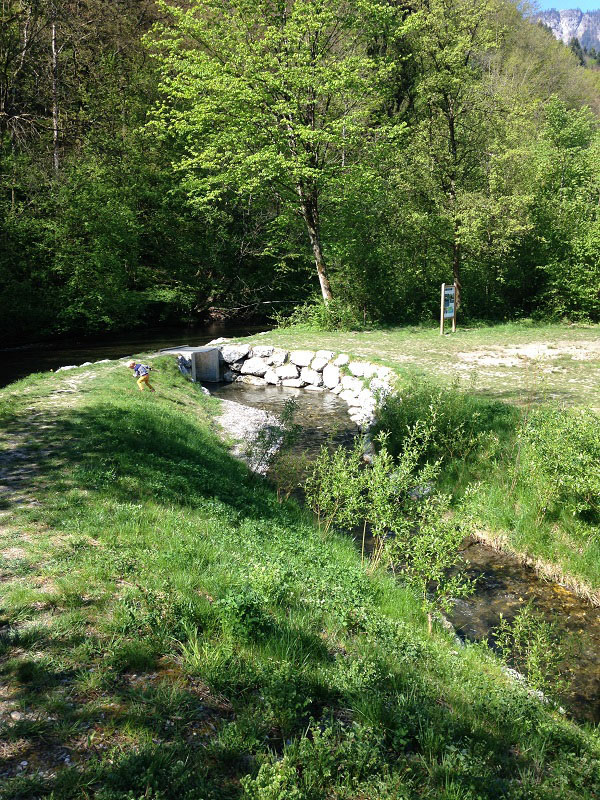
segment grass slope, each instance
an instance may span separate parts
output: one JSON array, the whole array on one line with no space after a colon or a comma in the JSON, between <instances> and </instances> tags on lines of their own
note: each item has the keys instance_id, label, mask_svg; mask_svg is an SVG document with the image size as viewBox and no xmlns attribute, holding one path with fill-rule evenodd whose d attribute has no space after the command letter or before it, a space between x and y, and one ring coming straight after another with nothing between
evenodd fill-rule
<instances>
[{"instance_id":1,"label":"grass slope","mask_svg":"<svg viewBox=\"0 0 600 800\"><path fill-rule=\"evenodd\" d=\"M382 417L380 427L390 432L392 447L400 448L408 426L431 417L431 405L435 405L437 434L430 450L431 457L443 460L442 488L453 496L458 507L470 485L469 513L481 539L519 555L547 577L564 582L579 593L600 604L600 434L598 392L600 381L600 340L598 326L575 326L519 323L461 329L442 338L436 328L404 328L345 333L317 333L295 328L272 331L253 340L295 348L325 348L389 364L397 371L402 402L392 403Z\"/></svg>"},{"instance_id":2,"label":"grass slope","mask_svg":"<svg viewBox=\"0 0 600 800\"><path fill-rule=\"evenodd\" d=\"M279 504L269 486L232 459L211 428L215 402L181 379L171 361L160 359L156 395L139 394L126 368L112 364L29 378L0 391L5 420L0 461L12 469L0 519L2 717L0 791L1 798L204 800L370 799L593 798L600 792L600 740L598 732L573 724L508 679L483 646L458 647L443 630L429 638L415 599L386 573L367 574L352 543L342 536L323 537L296 504Z\"/></svg>"}]
</instances>

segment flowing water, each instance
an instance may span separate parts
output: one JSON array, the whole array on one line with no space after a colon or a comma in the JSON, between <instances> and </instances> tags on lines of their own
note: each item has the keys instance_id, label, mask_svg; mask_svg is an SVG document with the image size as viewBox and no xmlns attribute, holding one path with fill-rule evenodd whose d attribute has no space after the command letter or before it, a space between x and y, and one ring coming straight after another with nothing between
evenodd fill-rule
<instances>
[{"instance_id":1,"label":"flowing water","mask_svg":"<svg viewBox=\"0 0 600 800\"><path fill-rule=\"evenodd\" d=\"M461 638L474 641L489 637L502 615L509 621L528 603L547 620L555 623L562 634L572 637L575 647L569 663L570 690L562 703L574 717L595 723L600 722L600 610L559 585L539 579L531 569L514 558L468 538L462 546L469 576L476 579L476 592L470 597L456 602L449 618ZM275 413L280 413L287 398L294 397L297 404L295 419L303 428L296 449L314 457L323 443L331 439L335 443L350 445L359 431L348 417L346 403L328 392L320 393L271 387L256 387L238 383L216 386L210 392L219 397Z\"/></svg>"}]
</instances>

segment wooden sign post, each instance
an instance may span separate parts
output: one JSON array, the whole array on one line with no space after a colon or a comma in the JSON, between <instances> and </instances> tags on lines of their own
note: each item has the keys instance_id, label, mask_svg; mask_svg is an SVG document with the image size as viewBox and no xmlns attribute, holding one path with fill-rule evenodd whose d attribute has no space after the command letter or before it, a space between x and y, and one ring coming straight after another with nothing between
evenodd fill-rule
<instances>
[{"instance_id":1,"label":"wooden sign post","mask_svg":"<svg viewBox=\"0 0 600 800\"><path fill-rule=\"evenodd\" d=\"M456 331L456 284L448 285L443 283L441 287L441 302L440 325L440 334L444 335L444 328L445 320L452 319L452 332Z\"/></svg>"}]
</instances>

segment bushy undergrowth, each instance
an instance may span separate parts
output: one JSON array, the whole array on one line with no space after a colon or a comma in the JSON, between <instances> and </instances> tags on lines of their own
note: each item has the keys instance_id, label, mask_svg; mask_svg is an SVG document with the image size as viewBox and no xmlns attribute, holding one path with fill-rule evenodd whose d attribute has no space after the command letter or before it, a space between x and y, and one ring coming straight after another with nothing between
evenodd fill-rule
<instances>
[{"instance_id":1,"label":"bushy undergrowth","mask_svg":"<svg viewBox=\"0 0 600 800\"><path fill-rule=\"evenodd\" d=\"M418 599L384 570L367 571L351 540L332 532L326 537L294 503L280 503L269 485L231 458L210 429L214 403L180 378L175 367L164 359L155 374L156 395L140 394L125 367L96 366L97 377L69 403L52 406L53 425L36 431L36 444L47 453L29 484L37 503L9 507L3 519L3 551L18 544L19 552L3 556L2 677L17 714L4 716L2 734L7 773L0 794L4 798L202 800L323 800L461 799L594 798L600 790L600 742L596 733L567 721L507 678L490 652L478 645L461 648L442 630L429 637ZM28 419L26 395L14 419L15 430Z\"/></svg>"},{"instance_id":2,"label":"bushy undergrowth","mask_svg":"<svg viewBox=\"0 0 600 800\"><path fill-rule=\"evenodd\" d=\"M347 301L338 298L334 298L326 304L320 299L314 299L298 306L289 314L276 314L273 319L278 328L295 328L300 330L323 331L339 331L362 330L369 325L370 319L366 314L355 307Z\"/></svg>"},{"instance_id":3,"label":"bushy undergrowth","mask_svg":"<svg viewBox=\"0 0 600 800\"><path fill-rule=\"evenodd\" d=\"M560 568L596 589L600 588L600 541L597 536L600 506L600 419L594 411L559 407L548 403L535 408L520 408L477 395L472 388L455 385L444 387L428 379L410 378L401 385L399 397L388 400L380 416L379 428L390 432L389 445L394 453L400 452L412 427L418 420L431 421L431 433L423 460L442 464L438 486L452 495L455 508L463 511L475 526L505 534L517 550L558 564Z\"/></svg>"}]
</instances>

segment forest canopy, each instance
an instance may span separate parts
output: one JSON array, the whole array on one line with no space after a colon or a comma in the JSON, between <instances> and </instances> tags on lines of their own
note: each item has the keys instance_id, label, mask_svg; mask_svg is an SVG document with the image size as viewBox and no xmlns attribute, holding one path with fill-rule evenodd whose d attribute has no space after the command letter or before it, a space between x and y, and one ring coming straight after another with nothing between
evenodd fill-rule
<instances>
[{"instance_id":1,"label":"forest canopy","mask_svg":"<svg viewBox=\"0 0 600 800\"><path fill-rule=\"evenodd\" d=\"M0 331L4 339L102 331L245 314L263 317L312 301L338 302L358 318L397 323L425 321L436 314L440 282L457 281L461 290L461 312L469 318L502 319L524 316L600 321L600 101L598 72L582 67L575 54L509 0L168 0L1 0L0 13Z\"/></svg>"}]
</instances>

